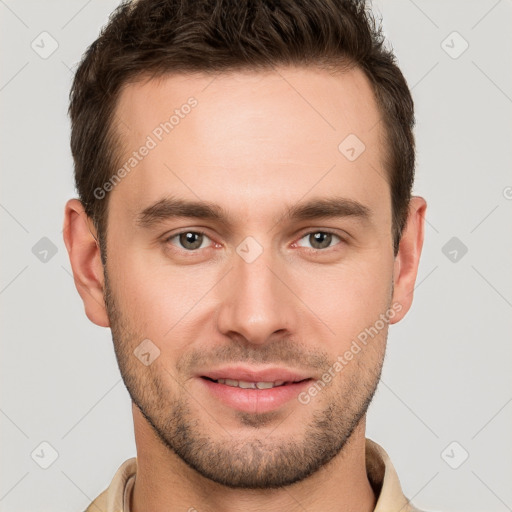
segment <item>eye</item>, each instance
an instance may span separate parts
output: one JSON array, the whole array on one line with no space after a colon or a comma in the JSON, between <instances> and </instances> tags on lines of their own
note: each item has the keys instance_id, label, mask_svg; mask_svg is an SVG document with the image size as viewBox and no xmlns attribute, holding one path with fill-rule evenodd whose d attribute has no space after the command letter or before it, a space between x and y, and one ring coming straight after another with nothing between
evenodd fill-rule
<instances>
[{"instance_id":1,"label":"eye","mask_svg":"<svg viewBox=\"0 0 512 512\"><path fill-rule=\"evenodd\" d=\"M326 231L316 231L305 234L300 240L306 240L310 245L306 245L306 247L316 250L320 250L325 249L331 247L331 244L335 238L339 241L343 240L337 235L333 233ZM300 241L296 244L300 245Z\"/></svg>"},{"instance_id":2,"label":"eye","mask_svg":"<svg viewBox=\"0 0 512 512\"><path fill-rule=\"evenodd\" d=\"M205 233L197 231L183 231L185 232L178 233L167 238L166 241L172 243L170 244L177 245L172 241L176 239L179 245L178 247L188 251L192 251L203 248L208 245L204 243L206 240L210 240Z\"/></svg>"}]
</instances>

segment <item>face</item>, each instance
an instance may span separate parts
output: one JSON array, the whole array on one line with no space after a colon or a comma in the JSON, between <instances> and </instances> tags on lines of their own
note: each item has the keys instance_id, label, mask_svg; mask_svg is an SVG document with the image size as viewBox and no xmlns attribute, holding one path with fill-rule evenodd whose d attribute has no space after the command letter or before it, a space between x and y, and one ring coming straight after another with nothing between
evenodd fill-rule
<instances>
[{"instance_id":1,"label":"face","mask_svg":"<svg viewBox=\"0 0 512 512\"><path fill-rule=\"evenodd\" d=\"M398 309L393 296L394 259L391 226L391 200L384 167L384 141L378 110L369 83L358 69L334 76L325 71L291 68L270 72L239 72L212 76L171 76L130 85L123 90L117 110L123 144L121 163L127 170L110 190L105 284L108 316L121 373L133 400L166 447L203 476L230 487L249 488L278 487L305 479L339 454L365 414L379 380L386 344L388 320ZM270 389L244 389L216 381L221 377L249 381L297 381ZM277 371L251 380L251 372L268 369Z\"/></svg>"}]
</instances>

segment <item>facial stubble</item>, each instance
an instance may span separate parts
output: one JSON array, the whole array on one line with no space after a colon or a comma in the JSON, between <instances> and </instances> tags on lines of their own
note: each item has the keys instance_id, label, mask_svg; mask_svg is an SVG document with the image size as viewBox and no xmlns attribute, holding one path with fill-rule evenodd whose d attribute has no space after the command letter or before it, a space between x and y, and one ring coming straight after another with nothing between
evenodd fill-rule
<instances>
[{"instance_id":1,"label":"facial stubble","mask_svg":"<svg viewBox=\"0 0 512 512\"><path fill-rule=\"evenodd\" d=\"M105 299L118 365L126 387L133 401L155 433L162 445L203 477L226 487L244 489L271 489L287 486L305 479L327 465L338 455L343 456L343 450L366 413L375 393L381 374L387 334L387 328L383 339L365 348L366 354L360 354L350 363L356 365L356 371L344 372L334 378L309 405L297 403L291 407L311 407L311 419L301 430L290 435L290 425L297 426L293 418L294 410L286 416L280 411L265 413L235 413L240 428L230 433L218 419L217 438L210 434L205 423L213 418L194 398L174 370L167 369L158 359L150 366L143 365L134 355L134 349L146 336L129 321L132 317L120 310L105 267ZM265 436L263 426L270 430ZM288 359L293 360L294 354L290 353ZM164 343L173 343L171 337Z\"/></svg>"}]
</instances>

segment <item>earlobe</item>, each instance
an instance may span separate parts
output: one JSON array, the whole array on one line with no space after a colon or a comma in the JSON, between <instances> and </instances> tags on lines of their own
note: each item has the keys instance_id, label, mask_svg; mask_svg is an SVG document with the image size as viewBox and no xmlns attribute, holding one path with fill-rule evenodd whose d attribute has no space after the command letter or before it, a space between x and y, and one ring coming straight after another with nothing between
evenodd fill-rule
<instances>
[{"instance_id":1,"label":"earlobe","mask_svg":"<svg viewBox=\"0 0 512 512\"><path fill-rule=\"evenodd\" d=\"M83 301L87 317L95 324L104 327L110 327L104 300L104 277L99 246L92 221L87 216L81 202L77 199L70 199L66 204L64 218L63 237L70 259L75 285Z\"/></svg>"},{"instance_id":2,"label":"earlobe","mask_svg":"<svg viewBox=\"0 0 512 512\"><path fill-rule=\"evenodd\" d=\"M401 238L398 254L395 259L394 274L394 289L392 303L396 303L401 305L400 312L389 322L393 324L401 320L411 307L417 274L424 238L424 223L427 204L424 198L417 196L413 196L410 201L408 219Z\"/></svg>"}]
</instances>

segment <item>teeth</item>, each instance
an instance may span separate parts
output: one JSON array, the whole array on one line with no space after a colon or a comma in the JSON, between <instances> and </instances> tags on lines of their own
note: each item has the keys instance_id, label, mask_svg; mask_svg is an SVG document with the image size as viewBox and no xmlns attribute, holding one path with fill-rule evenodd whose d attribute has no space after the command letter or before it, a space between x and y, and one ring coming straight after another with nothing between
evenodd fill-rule
<instances>
[{"instance_id":1,"label":"teeth","mask_svg":"<svg viewBox=\"0 0 512 512\"><path fill-rule=\"evenodd\" d=\"M257 383L252 382L238 381L238 387L245 389L256 389L257 387Z\"/></svg>"},{"instance_id":2,"label":"teeth","mask_svg":"<svg viewBox=\"0 0 512 512\"><path fill-rule=\"evenodd\" d=\"M283 385L285 381L267 382L254 382L240 381L229 379L218 379L217 382L223 384L234 387L239 387L245 389L271 389L271 388Z\"/></svg>"},{"instance_id":3,"label":"teeth","mask_svg":"<svg viewBox=\"0 0 512 512\"><path fill-rule=\"evenodd\" d=\"M270 389L276 386L276 384L271 382L259 382L255 384L258 389Z\"/></svg>"}]
</instances>

